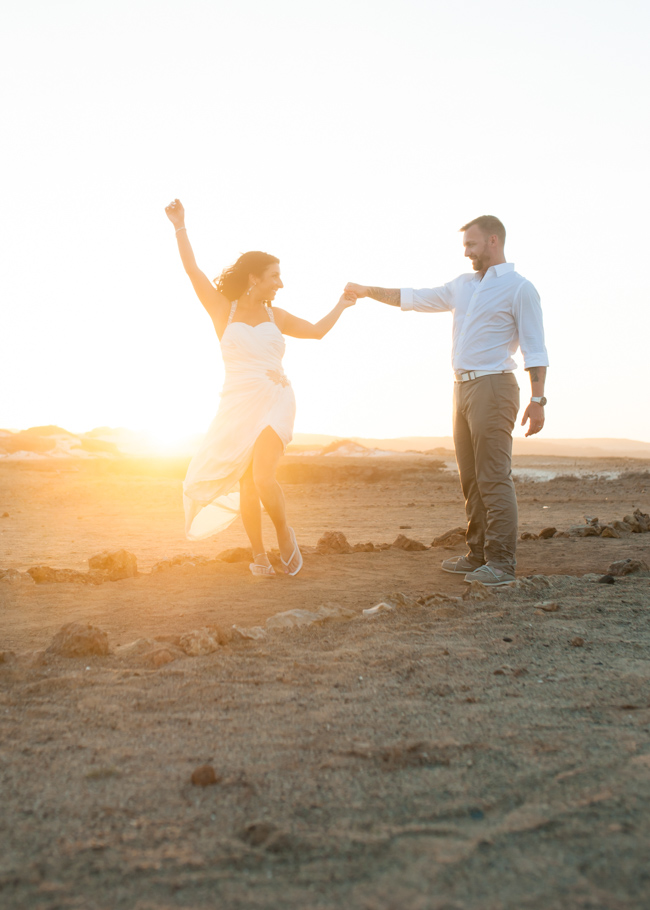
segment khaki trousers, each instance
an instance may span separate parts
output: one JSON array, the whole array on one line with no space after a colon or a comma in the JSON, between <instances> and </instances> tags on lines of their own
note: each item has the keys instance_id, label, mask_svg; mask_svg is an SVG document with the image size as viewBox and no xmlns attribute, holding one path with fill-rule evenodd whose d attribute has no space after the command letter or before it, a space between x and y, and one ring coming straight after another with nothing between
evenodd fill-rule
<instances>
[{"instance_id":1,"label":"khaki trousers","mask_svg":"<svg viewBox=\"0 0 650 910\"><path fill-rule=\"evenodd\" d=\"M455 450L468 521L467 542L469 548L468 559L478 566L484 563L514 575L518 521L517 502L511 471L512 433L519 408L519 389L514 373L508 372L483 376L473 380L454 383L454 404L453 427Z\"/></svg>"}]
</instances>

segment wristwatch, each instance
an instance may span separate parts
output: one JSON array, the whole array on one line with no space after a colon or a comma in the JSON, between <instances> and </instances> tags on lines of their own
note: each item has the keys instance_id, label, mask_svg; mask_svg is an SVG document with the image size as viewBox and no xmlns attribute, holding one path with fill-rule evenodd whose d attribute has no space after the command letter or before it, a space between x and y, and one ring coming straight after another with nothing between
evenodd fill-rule
<instances>
[{"instance_id":1,"label":"wristwatch","mask_svg":"<svg viewBox=\"0 0 650 910\"><path fill-rule=\"evenodd\" d=\"M544 396L540 397L531 397L531 402L539 403L542 407L546 406L547 402L547 398Z\"/></svg>"}]
</instances>

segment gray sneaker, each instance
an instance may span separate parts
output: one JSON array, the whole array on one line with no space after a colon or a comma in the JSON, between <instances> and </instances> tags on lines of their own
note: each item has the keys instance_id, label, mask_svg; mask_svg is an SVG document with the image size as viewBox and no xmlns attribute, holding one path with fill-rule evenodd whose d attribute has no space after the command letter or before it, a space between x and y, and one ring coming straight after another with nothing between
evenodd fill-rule
<instances>
[{"instance_id":1,"label":"gray sneaker","mask_svg":"<svg viewBox=\"0 0 650 910\"><path fill-rule=\"evenodd\" d=\"M476 565L471 563L465 556L459 556L446 559L442 562L441 567L444 571L454 574L465 574L470 573L476 569Z\"/></svg>"},{"instance_id":2,"label":"gray sneaker","mask_svg":"<svg viewBox=\"0 0 650 910\"><path fill-rule=\"evenodd\" d=\"M515 581L515 576L507 572L484 565L465 575L464 581L470 583L477 581L486 586L497 586L506 585Z\"/></svg>"}]
</instances>

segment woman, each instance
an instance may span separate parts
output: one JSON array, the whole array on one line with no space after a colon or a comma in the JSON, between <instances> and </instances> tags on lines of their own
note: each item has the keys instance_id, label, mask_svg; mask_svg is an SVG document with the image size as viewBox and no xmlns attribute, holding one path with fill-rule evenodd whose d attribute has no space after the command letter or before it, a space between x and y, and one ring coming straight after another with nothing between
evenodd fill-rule
<instances>
[{"instance_id":1,"label":"woman","mask_svg":"<svg viewBox=\"0 0 650 910\"><path fill-rule=\"evenodd\" d=\"M209 314L220 341L226 372L219 409L201 447L190 463L183 487L187 537L200 540L226 528L241 511L244 527L252 547L253 561L249 566L253 575L274 575L262 538L261 503L275 525L282 564L286 573L293 576L299 572L303 562L293 529L287 524L284 496L275 476L279 460L292 437L295 408L294 392L281 367L285 349L284 334L298 338L320 339L334 326L344 309L354 305L355 299L342 296L333 310L315 325L272 306L277 290L283 287L278 258L256 251L243 254L231 268L225 269L213 285L197 266L184 223L184 208L177 198L164 209L175 228L180 258L198 297ZM239 482L239 494L232 491Z\"/></svg>"}]
</instances>

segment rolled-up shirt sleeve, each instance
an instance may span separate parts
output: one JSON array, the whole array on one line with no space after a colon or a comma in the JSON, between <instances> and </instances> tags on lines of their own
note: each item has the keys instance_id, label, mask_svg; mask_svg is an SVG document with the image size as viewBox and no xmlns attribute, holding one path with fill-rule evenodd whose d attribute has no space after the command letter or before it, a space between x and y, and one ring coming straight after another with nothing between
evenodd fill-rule
<instances>
[{"instance_id":1,"label":"rolled-up shirt sleeve","mask_svg":"<svg viewBox=\"0 0 650 910\"><path fill-rule=\"evenodd\" d=\"M452 297L449 285L444 285L440 287L416 289L412 288L400 288L400 305L402 310L406 311L435 312L448 311L453 308Z\"/></svg>"},{"instance_id":2,"label":"rolled-up shirt sleeve","mask_svg":"<svg viewBox=\"0 0 650 910\"><path fill-rule=\"evenodd\" d=\"M514 305L514 315L518 328L519 344L523 357L525 370L537 366L548 366L549 362L545 344L542 312L539 294L533 285L528 281L523 281L515 296Z\"/></svg>"}]
</instances>

